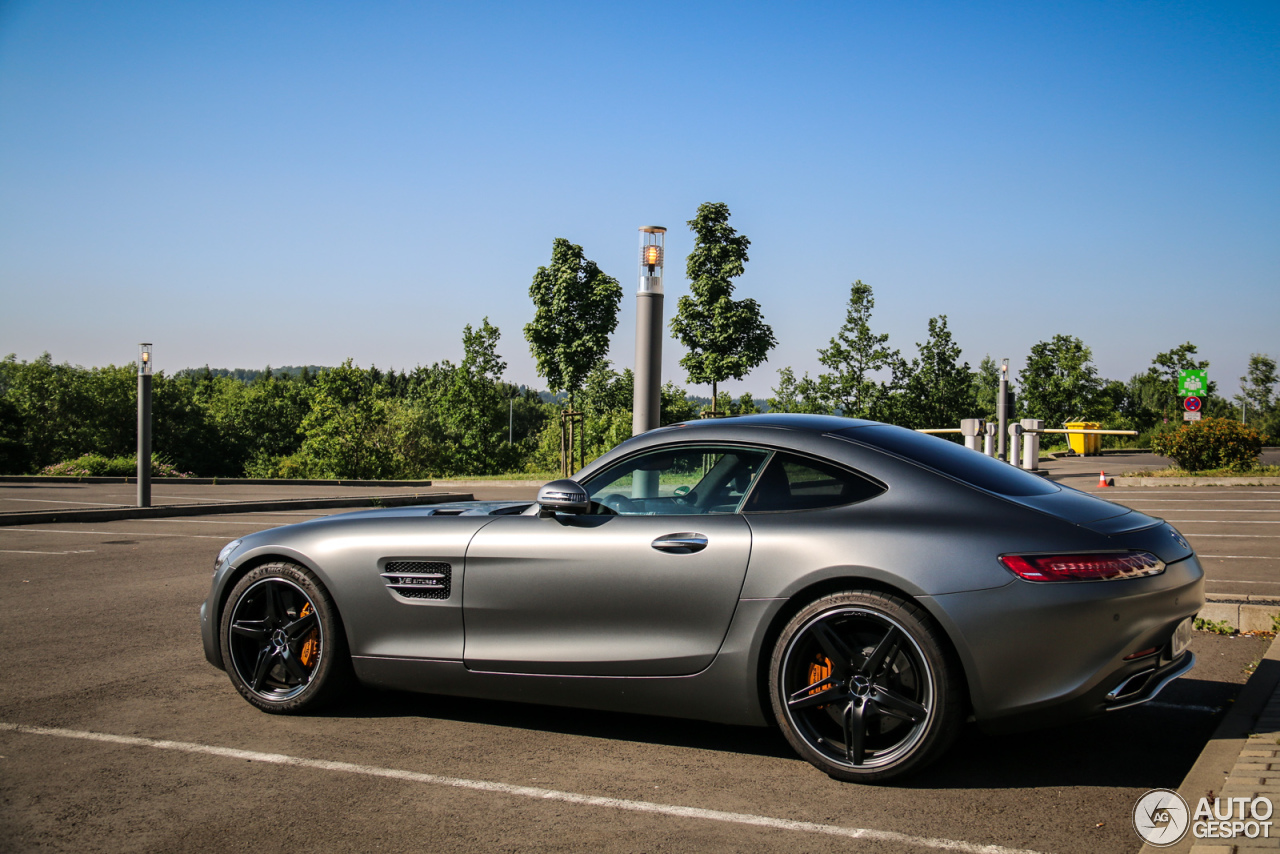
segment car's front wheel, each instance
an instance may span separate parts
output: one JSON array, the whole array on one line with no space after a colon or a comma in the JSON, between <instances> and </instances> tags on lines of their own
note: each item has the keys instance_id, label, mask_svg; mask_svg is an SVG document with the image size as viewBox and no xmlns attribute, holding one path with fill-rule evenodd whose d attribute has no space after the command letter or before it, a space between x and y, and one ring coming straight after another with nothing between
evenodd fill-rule
<instances>
[{"instance_id":1,"label":"car's front wheel","mask_svg":"<svg viewBox=\"0 0 1280 854\"><path fill-rule=\"evenodd\" d=\"M937 757L949 746L963 720L964 694L961 671L935 624L918 606L897 597L871 590L831 594L806 606L790 620L780 635L771 660L770 682L773 710L786 739L803 758L835 778L861 782L885 780L915 771Z\"/></svg>"},{"instance_id":2,"label":"car's front wheel","mask_svg":"<svg viewBox=\"0 0 1280 854\"><path fill-rule=\"evenodd\" d=\"M331 597L315 577L304 568L289 562L275 562L256 567L245 575L232 589L222 616L220 632L223 660L233 685L251 703L266 712L292 713L312 710L333 699L353 682L345 635Z\"/></svg>"}]
</instances>

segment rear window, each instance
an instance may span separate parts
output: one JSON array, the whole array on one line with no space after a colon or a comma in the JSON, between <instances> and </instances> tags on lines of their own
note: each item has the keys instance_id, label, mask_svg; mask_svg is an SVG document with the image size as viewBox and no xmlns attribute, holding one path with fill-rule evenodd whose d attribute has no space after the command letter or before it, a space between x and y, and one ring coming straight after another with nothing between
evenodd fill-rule
<instances>
[{"instance_id":1,"label":"rear window","mask_svg":"<svg viewBox=\"0 0 1280 854\"><path fill-rule=\"evenodd\" d=\"M836 431L835 435L897 455L984 490L1010 496L1030 496L1056 493L1060 489L1051 482L993 458L944 439L895 426L881 425L870 427L859 427Z\"/></svg>"}]
</instances>

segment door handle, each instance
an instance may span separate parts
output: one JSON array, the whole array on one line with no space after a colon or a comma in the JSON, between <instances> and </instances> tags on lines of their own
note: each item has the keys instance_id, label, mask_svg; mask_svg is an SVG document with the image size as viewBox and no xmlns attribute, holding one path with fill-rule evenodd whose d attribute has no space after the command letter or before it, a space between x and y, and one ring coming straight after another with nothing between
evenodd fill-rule
<instances>
[{"instance_id":1,"label":"door handle","mask_svg":"<svg viewBox=\"0 0 1280 854\"><path fill-rule=\"evenodd\" d=\"M688 554L704 550L708 544L708 538L704 534L693 532L683 532L665 535L654 540L650 545L656 550L677 554Z\"/></svg>"}]
</instances>

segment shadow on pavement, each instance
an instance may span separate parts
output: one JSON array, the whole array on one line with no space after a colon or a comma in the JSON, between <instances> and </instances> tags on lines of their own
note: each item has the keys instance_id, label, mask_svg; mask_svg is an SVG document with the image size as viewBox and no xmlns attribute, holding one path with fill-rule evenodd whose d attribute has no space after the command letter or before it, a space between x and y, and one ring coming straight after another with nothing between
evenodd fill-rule
<instances>
[{"instance_id":1,"label":"shadow on pavement","mask_svg":"<svg viewBox=\"0 0 1280 854\"><path fill-rule=\"evenodd\" d=\"M1139 707L1063 726L1013 734L986 734L973 725L965 725L956 743L937 763L895 786L914 789L1014 789L1052 786L1155 787L1176 788L1194 763L1241 685L1183 678L1161 696L1162 705ZM443 696L367 690L327 713L330 717L377 718L416 717L443 719L541 732L800 760L776 729L739 726L658 717Z\"/></svg>"}]
</instances>

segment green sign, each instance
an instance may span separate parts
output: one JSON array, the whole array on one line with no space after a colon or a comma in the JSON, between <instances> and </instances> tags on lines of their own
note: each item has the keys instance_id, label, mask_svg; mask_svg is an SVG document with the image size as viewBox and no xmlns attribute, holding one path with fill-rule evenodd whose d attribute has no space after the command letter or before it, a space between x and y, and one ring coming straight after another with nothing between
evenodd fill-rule
<instances>
[{"instance_id":1,"label":"green sign","mask_svg":"<svg viewBox=\"0 0 1280 854\"><path fill-rule=\"evenodd\" d=\"M1194 396L1206 396L1208 391L1207 371L1196 369L1182 369L1179 376L1179 396L1185 397Z\"/></svg>"}]
</instances>

